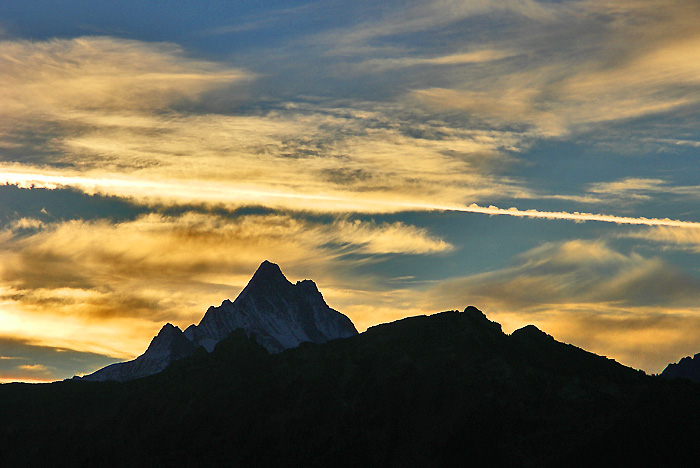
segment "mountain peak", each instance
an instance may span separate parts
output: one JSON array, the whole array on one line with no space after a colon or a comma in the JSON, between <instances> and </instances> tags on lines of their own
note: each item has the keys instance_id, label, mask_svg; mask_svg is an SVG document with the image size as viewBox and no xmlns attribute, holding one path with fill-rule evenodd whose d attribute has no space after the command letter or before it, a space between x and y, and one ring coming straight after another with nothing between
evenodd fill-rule
<instances>
[{"instance_id":1,"label":"mountain peak","mask_svg":"<svg viewBox=\"0 0 700 468\"><path fill-rule=\"evenodd\" d=\"M251 283L256 282L288 282L287 278L285 277L280 268L277 264L264 260L260 265L254 274L250 281Z\"/></svg>"},{"instance_id":2,"label":"mountain peak","mask_svg":"<svg viewBox=\"0 0 700 468\"><path fill-rule=\"evenodd\" d=\"M542 331L534 325L530 324L523 327L512 332L511 336L517 339L522 339L532 341L554 341L553 337Z\"/></svg>"},{"instance_id":3,"label":"mountain peak","mask_svg":"<svg viewBox=\"0 0 700 468\"><path fill-rule=\"evenodd\" d=\"M147 350L164 349L169 349L173 343L181 339L182 332L180 328L169 323L166 323L152 340Z\"/></svg>"},{"instance_id":4,"label":"mountain peak","mask_svg":"<svg viewBox=\"0 0 700 468\"><path fill-rule=\"evenodd\" d=\"M164 325L163 326L159 332L158 335L165 334L171 334L177 331L181 331L178 327L168 322Z\"/></svg>"}]
</instances>

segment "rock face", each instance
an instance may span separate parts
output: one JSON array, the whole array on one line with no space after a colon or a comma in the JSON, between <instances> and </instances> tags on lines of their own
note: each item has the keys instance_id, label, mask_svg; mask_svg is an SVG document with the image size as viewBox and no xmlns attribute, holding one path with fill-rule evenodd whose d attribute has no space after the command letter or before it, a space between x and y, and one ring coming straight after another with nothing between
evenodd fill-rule
<instances>
[{"instance_id":1,"label":"rock face","mask_svg":"<svg viewBox=\"0 0 700 468\"><path fill-rule=\"evenodd\" d=\"M671 379L680 378L688 379L695 382L700 382L700 353L693 355L692 359L690 356L682 358L678 363L670 363L663 371L660 375L662 377Z\"/></svg>"},{"instance_id":2,"label":"rock face","mask_svg":"<svg viewBox=\"0 0 700 468\"><path fill-rule=\"evenodd\" d=\"M172 362L191 355L200 346L211 352L216 344L238 329L242 329L248 337L252 337L270 352L275 353L297 346L304 342L323 343L335 339L356 335L357 331L349 318L328 306L313 281L305 280L292 284L283 274L278 265L264 260L248 284L234 301L226 300L218 307L210 307L198 325L191 325L183 332L178 328L167 323L153 340L144 354L129 362L113 364L82 378L86 380L99 381L113 380L120 381L131 380L160 372Z\"/></svg>"}]
</instances>

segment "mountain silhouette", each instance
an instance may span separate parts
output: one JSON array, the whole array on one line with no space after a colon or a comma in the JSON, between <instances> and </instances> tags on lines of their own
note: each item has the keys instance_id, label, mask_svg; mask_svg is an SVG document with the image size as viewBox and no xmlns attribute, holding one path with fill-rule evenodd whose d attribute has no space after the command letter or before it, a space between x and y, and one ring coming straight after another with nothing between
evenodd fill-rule
<instances>
[{"instance_id":1,"label":"mountain silhouette","mask_svg":"<svg viewBox=\"0 0 700 468\"><path fill-rule=\"evenodd\" d=\"M256 341L273 354L297 346L304 342L324 343L330 340L356 335L357 331L349 318L329 307L313 281L305 280L292 284L283 274L279 266L266 260L258 268L245 288L233 302L227 299L218 307L210 307L198 325L191 325L184 331L167 323L152 341L145 353L134 360L111 365L81 378L90 381L128 381L161 372L172 362L192 355L201 346L211 352L217 343L237 329L242 329L247 336L254 336Z\"/></svg>"},{"instance_id":2,"label":"mountain silhouette","mask_svg":"<svg viewBox=\"0 0 700 468\"><path fill-rule=\"evenodd\" d=\"M319 344L310 342L273 354L242 329L237 329L208 352L201 347L190 356L173 362L158 374L126 382L65 381L46 385L0 384L0 463L9 466L243 466L517 466L696 466L700 449L694 438L700 429L700 392L694 383L657 378L561 342L530 325L507 335L478 309L470 306L463 311L448 311L429 316L417 316L373 327L360 334ZM181 336L171 330L162 335Z\"/></svg>"},{"instance_id":3,"label":"mountain silhouette","mask_svg":"<svg viewBox=\"0 0 700 468\"><path fill-rule=\"evenodd\" d=\"M78 379L48 384L0 384L0 466L130 467L139 466L325 467L488 466L530 467L697 466L700 448L695 439L700 429L700 385L684 380L669 380L646 374L558 340L530 324L508 335L476 307L408 318L370 328L358 335L348 318L328 307L313 281L288 282L277 265L264 261L237 299L209 309L200 322L184 331L167 323L139 359L100 370L100 379Z\"/></svg>"},{"instance_id":4,"label":"mountain silhouette","mask_svg":"<svg viewBox=\"0 0 700 468\"><path fill-rule=\"evenodd\" d=\"M660 375L665 378L672 379L678 378L690 380L694 382L700 382L700 353L694 355L692 358L688 356L683 358L677 363L671 363L664 369Z\"/></svg>"}]
</instances>

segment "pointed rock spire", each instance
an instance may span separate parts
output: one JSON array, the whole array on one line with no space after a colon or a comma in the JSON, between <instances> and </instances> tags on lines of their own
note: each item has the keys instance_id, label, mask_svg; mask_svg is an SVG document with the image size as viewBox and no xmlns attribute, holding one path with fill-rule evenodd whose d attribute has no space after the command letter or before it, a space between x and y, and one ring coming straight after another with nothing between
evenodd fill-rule
<instances>
[{"instance_id":1,"label":"pointed rock spire","mask_svg":"<svg viewBox=\"0 0 700 468\"><path fill-rule=\"evenodd\" d=\"M280 268L277 264L264 260L260 265L254 274L249 283L260 282L288 282L287 278L285 277Z\"/></svg>"}]
</instances>

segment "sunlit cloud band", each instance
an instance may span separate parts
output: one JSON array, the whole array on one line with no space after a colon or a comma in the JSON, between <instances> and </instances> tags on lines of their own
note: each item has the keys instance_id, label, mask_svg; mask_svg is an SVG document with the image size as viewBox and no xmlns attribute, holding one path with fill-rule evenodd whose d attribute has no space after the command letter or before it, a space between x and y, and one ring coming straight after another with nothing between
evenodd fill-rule
<instances>
[{"instance_id":1,"label":"sunlit cloud band","mask_svg":"<svg viewBox=\"0 0 700 468\"><path fill-rule=\"evenodd\" d=\"M282 190L278 191L269 190L263 187L238 187L233 185L210 183L208 187L197 186L184 181L153 181L136 179L75 176L30 173L23 168L0 167L0 184L15 185L25 188L37 187L48 189L55 189L61 187L72 187L91 194L98 193L126 197L146 197L162 199L175 199L180 202L208 202L249 204L254 203L274 206L285 205L284 200L305 200L310 203L300 205L296 202L292 207L325 211L341 211L350 210L376 212L390 212L416 210L439 211L451 211L530 218L573 221L578 222L592 221L618 224L691 228L700 229L700 223L665 218L629 217L603 214L579 212L523 210L513 207L505 209L491 205L487 207L471 204L467 206L435 204L387 199L374 199L357 197L341 193L337 195L296 193Z\"/></svg>"}]
</instances>

